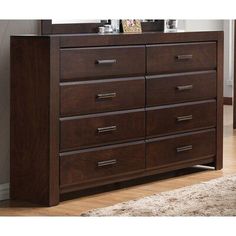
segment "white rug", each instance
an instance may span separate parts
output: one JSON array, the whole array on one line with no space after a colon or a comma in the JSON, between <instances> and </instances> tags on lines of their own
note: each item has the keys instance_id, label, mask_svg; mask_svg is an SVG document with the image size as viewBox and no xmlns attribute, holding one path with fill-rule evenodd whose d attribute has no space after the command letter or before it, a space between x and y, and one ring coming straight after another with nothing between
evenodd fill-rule
<instances>
[{"instance_id":1,"label":"white rug","mask_svg":"<svg viewBox=\"0 0 236 236\"><path fill-rule=\"evenodd\" d=\"M80 215L83 216L236 216L236 175L233 176L223 177L199 184L177 189L175 190L152 195L147 197L117 204L109 207L91 210Z\"/></svg>"}]
</instances>

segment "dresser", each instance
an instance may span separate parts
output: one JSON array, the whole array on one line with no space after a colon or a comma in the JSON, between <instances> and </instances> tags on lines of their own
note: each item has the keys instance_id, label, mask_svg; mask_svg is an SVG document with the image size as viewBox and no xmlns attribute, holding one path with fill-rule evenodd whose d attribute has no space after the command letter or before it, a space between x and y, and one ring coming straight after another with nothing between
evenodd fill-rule
<instances>
[{"instance_id":1,"label":"dresser","mask_svg":"<svg viewBox=\"0 0 236 236\"><path fill-rule=\"evenodd\" d=\"M27 201L48 206L57 205L63 195L74 192L171 171L197 165L213 166L216 170L222 169L223 91L223 32L207 32L163 33L158 32L135 34L66 34L36 36L24 35L11 37L11 162L10 189L11 199Z\"/></svg>"}]
</instances>

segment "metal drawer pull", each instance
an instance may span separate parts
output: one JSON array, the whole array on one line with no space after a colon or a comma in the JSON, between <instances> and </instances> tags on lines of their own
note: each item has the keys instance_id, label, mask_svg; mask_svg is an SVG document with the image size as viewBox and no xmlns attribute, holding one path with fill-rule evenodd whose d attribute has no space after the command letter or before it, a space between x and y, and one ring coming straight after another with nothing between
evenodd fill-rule
<instances>
[{"instance_id":1,"label":"metal drawer pull","mask_svg":"<svg viewBox=\"0 0 236 236\"><path fill-rule=\"evenodd\" d=\"M182 91L189 90L193 89L193 85L185 85L183 86L179 86L175 87L178 89L176 90Z\"/></svg>"},{"instance_id":2,"label":"metal drawer pull","mask_svg":"<svg viewBox=\"0 0 236 236\"><path fill-rule=\"evenodd\" d=\"M118 128L115 126L107 126L109 127L105 127L97 128L98 133L102 133L114 131Z\"/></svg>"},{"instance_id":3,"label":"metal drawer pull","mask_svg":"<svg viewBox=\"0 0 236 236\"><path fill-rule=\"evenodd\" d=\"M194 57L190 54L188 55L177 55L176 58L178 60L190 60Z\"/></svg>"},{"instance_id":4,"label":"metal drawer pull","mask_svg":"<svg viewBox=\"0 0 236 236\"><path fill-rule=\"evenodd\" d=\"M189 146L184 146L176 148L177 153L191 150L193 149L192 145L187 145Z\"/></svg>"},{"instance_id":5,"label":"metal drawer pull","mask_svg":"<svg viewBox=\"0 0 236 236\"><path fill-rule=\"evenodd\" d=\"M106 166L110 165L114 165L118 162L117 161L116 159L110 159L112 160L102 161L101 161L97 163L98 167Z\"/></svg>"},{"instance_id":6,"label":"metal drawer pull","mask_svg":"<svg viewBox=\"0 0 236 236\"><path fill-rule=\"evenodd\" d=\"M107 99L116 97L116 93L114 91L113 93L109 93L99 94L98 93L96 97L99 99Z\"/></svg>"},{"instance_id":7,"label":"metal drawer pull","mask_svg":"<svg viewBox=\"0 0 236 236\"><path fill-rule=\"evenodd\" d=\"M188 115L186 116L180 116L176 118L178 122L186 121L194 119L193 118L193 116L192 115Z\"/></svg>"},{"instance_id":8,"label":"metal drawer pull","mask_svg":"<svg viewBox=\"0 0 236 236\"><path fill-rule=\"evenodd\" d=\"M116 59L111 59L107 60L96 60L96 63L101 65L102 64L115 64L117 62Z\"/></svg>"}]
</instances>

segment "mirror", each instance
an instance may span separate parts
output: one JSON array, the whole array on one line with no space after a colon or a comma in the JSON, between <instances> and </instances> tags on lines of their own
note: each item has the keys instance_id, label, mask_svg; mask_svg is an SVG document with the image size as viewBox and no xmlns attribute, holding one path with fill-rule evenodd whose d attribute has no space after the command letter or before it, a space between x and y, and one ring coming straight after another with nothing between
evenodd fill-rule
<instances>
[{"instance_id":1,"label":"mirror","mask_svg":"<svg viewBox=\"0 0 236 236\"><path fill-rule=\"evenodd\" d=\"M41 34L43 35L62 34L72 34L91 33L97 33L98 31L98 27L102 26L110 21L108 20L97 20L99 19L93 20L79 20L73 19L75 20L59 19L54 19L52 20L41 20Z\"/></svg>"},{"instance_id":2,"label":"mirror","mask_svg":"<svg viewBox=\"0 0 236 236\"><path fill-rule=\"evenodd\" d=\"M97 19L89 20L73 19L52 19L52 24L73 24L88 23L101 23L105 21L109 21L107 20L101 20Z\"/></svg>"},{"instance_id":3,"label":"mirror","mask_svg":"<svg viewBox=\"0 0 236 236\"><path fill-rule=\"evenodd\" d=\"M44 35L66 34L83 34L98 33L98 29L100 26L104 26L104 24L110 24L111 20L101 20L97 19L93 20L82 20L76 19L72 20L64 19L55 19L51 20L41 20L41 34ZM164 30L164 20L142 20L141 24L143 33L144 32L155 32L159 31L163 32Z\"/></svg>"}]
</instances>

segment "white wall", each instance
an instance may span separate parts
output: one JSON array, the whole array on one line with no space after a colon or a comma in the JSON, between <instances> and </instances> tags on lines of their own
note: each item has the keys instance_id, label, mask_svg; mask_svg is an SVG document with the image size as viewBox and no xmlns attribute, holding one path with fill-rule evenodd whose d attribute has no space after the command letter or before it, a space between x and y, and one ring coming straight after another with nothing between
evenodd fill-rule
<instances>
[{"instance_id":1,"label":"white wall","mask_svg":"<svg viewBox=\"0 0 236 236\"><path fill-rule=\"evenodd\" d=\"M233 79L234 75L234 20L225 20L224 23L224 96L227 97L232 97L233 95L233 88L232 86L234 78Z\"/></svg>"},{"instance_id":2,"label":"white wall","mask_svg":"<svg viewBox=\"0 0 236 236\"><path fill-rule=\"evenodd\" d=\"M217 30L223 30L224 25L224 21L222 20L185 20L185 30L188 31L200 31Z\"/></svg>"}]
</instances>

